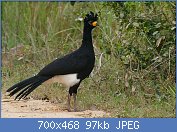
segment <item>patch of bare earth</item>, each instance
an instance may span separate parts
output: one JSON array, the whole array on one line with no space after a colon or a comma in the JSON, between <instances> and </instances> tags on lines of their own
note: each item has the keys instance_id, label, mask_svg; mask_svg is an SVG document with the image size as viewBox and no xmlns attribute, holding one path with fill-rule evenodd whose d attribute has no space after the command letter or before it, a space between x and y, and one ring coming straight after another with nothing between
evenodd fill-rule
<instances>
[{"instance_id":1,"label":"patch of bare earth","mask_svg":"<svg viewBox=\"0 0 177 132\"><path fill-rule=\"evenodd\" d=\"M107 117L108 115L109 114L103 111L97 111L87 110L79 112L68 112L68 111L61 108L57 105L53 104L48 101L42 100L35 100L33 99L16 101L12 99L2 98L2 108L1 112L2 118L86 118L103 117Z\"/></svg>"}]
</instances>

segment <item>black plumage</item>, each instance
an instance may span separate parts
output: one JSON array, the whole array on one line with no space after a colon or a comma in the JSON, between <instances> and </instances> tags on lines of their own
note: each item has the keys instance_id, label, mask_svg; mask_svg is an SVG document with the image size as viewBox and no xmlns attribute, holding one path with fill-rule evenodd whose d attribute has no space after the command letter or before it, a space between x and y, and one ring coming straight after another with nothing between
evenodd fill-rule
<instances>
[{"instance_id":1,"label":"black plumage","mask_svg":"<svg viewBox=\"0 0 177 132\"><path fill-rule=\"evenodd\" d=\"M74 109L76 112L76 98L77 90L82 80L89 76L94 66L95 60L95 56L92 41L92 29L96 27L97 23L98 16L92 12L88 13L90 14L87 14L84 20L84 23L83 38L81 47L75 51L61 58L59 58L55 60L43 68L37 75L22 81L14 85L6 91L11 93L8 95L12 96L17 93L18 93L15 99L19 99L24 98L28 95L40 85L45 82L57 77L59 83L62 83L69 87L68 102L68 111L70 111L70 101L72 94L74 98ZM66 80L66 79L70 79L71 80Z\"/></svg>"}]
</instances>

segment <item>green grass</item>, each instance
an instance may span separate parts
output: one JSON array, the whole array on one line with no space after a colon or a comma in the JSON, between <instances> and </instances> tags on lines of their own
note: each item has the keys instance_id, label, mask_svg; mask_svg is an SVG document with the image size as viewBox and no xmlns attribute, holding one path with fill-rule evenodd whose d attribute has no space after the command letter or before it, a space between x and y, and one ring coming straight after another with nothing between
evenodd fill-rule
<instances>
[{"instance_id":1,"label":"green grass","mask_svg":"<svg viewBox=\"0 0 177 132\"><path fill-rule=\"evenodd\" d=\"M131 23L125 21L122 24L114 12L114 8L112 9L103 2L89 2L77 3L73 6L66 2L2 2L2 43L3 57L2 78L3 86L2 90L3 94L7 88L20 81L37 73L42 68L57 57L62 56L75 50L81 45L82 35L83 23L75 20L79 17L83 17L87 12L91 11L96 12L100 11L99 25L93 32L93 39L96 56L96 62L94 70L90 78L85 79L82 83L78 91L78 106L80 110L90 109L103 110L111 113L110 117L175 117L176 109L176 99L175 76L174 72L175 68L173 61L176 55L173 51L173 46L171 52L164 51L168 57L161 55L164 61L146 63L141 60L141 56L137 56L136 49L139 49L142 56L146 59L150 56L157 56L156 50L152 48L154 43L153 35L148 36L145 31L149 30L154 27L145 27L141 30L136 27L132 27ZM67 94L67 90L63 87L57 84L51 85L42 85L29 95L35 99L43 99L47 98L52 102L61 105L66 104ZM157 11L146 9L144 3L137 2L130 2L125 6L135 6L137 10L128 15L132 20L138 12L143 12L147 19L153 19L150 17L163 15ZM171 25L162 31L167 32L172 34L165 34L167 38L165 42L166 47L174 41L173 38L168 38L168 36L174 36L175 32L168 32ZM155 3L153 8L160 9L162 4L164 10L170 8L172 3ZM170 11L165 15L175 21L173 15ZM17 48L17 53L12 49L19 45L25 45L22 49ZM162 24L167 24L164 17L161 16ZM128 48L136 50L130 52ZM152 49L147 51L149 45ZM130 28L126 28L128 24L130 25ZM149 11L152 15L149 16ZM154 24L157 21L153 20Z\"/></svg>"}]
</instances>

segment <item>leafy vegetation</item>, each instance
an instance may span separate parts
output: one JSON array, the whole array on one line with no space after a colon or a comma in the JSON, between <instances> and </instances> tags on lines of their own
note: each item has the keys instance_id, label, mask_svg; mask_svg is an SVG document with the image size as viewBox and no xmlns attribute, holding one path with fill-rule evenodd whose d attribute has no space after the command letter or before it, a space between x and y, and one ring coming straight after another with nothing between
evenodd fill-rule
<instances>
[{"instance_id":1,"label":"leafy vegetation","mask_svg":"<svg viewBox=\"0 0 177 132\"><path fill-rule=\"evenodd\" d=\"M90 78L87 79L81 84L78 96L79 109L97 109L104 110L111 113L111 117L175 117L176 110L175 106L176 102L176 90L175 86L176 60L176 3L174 2L77 2L73 5L69 2L2 2L2 36L3 62L2 71L3 91L15 83L36 73L47 64L56 58L64 55L78 48L81 43L83 24L81 18L90 11L99 12L99 27L93 31L93 38L96 57L96 64ZM51 85L43 85L34 91L30 96L36 99L48 99L52 102L59 104L65 101L68 92L58 84Z\"/></svg>"}]
</instances>

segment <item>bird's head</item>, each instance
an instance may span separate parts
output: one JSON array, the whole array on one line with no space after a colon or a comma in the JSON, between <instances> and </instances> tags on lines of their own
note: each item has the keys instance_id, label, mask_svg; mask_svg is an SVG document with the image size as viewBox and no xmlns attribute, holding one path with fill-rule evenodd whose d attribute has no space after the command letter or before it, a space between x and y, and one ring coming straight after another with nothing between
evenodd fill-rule
<instances>
[{"instance_id":1,"label":"bird's head","mask_svg":"<svg viewBox=\"0 0 177 132\"><path fill-rule=\"evenodd\" d=\"M90 11L90 13L88 13L84 19L84 25L92 29L96 27L98 24L97 25L98 15L93 13L93 12Z\"/></svg>"}]
</instances>

